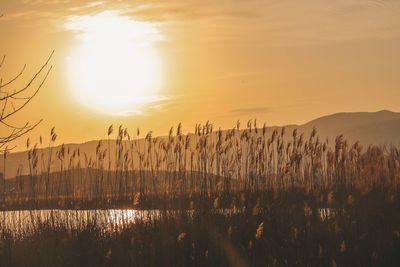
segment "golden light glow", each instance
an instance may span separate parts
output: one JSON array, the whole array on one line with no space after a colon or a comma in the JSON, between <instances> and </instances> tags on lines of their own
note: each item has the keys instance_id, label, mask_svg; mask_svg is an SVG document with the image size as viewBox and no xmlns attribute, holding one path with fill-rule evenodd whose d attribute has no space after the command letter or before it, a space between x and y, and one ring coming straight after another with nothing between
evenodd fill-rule
<instances>
[{"instance_id":1,"label":"golden light glow","mask_svg":"<svg viewBox=\"0 0 400 267\"><path fill-rule=\"evenodd\" d=\"M142 108L148 104L157 101L160 97L160 88L162 81L162 69L160 58L153 43L161 38L157 27L152 23L135 21L116 12L104 12L96 15L73 17L65 24L66 28L78 33L79 44L68 58L68 75L71 91L78 101L91 108L101 112L123 115L134 113L140 113Z\"/></svg>"}]
</instances>

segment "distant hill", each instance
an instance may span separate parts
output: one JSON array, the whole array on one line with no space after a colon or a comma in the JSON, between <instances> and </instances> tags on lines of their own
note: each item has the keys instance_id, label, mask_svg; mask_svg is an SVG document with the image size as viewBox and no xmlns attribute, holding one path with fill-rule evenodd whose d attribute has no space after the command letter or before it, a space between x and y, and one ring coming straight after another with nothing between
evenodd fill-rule
<instances>
[{"instance_id":1,"label":"distant hill","mask_svg":"<svg viewBox=\"0 0 400 267\"><path fill-rule=\"evenodd\" d=\"M318 135L323 139L328 138L332 141L338 135L343 134L350 144L359 141L362 145L366 146L370 144L377 145L400 145L400 113L383 110L376 112L338 113L318 118L298 127L299 132L309 133L314 126L318 131Z\"/></svg>"},{"instance_id":2,"label":"distant hill","mask_svg":"<svg viewBox=\"0 0 400 267\"><path fill-rule=\"evenodd\" d=\"M332 143L336 136L343 134L349 144L359 141L364 147L371 144L376 145L393 145L400 146L400 113L383 110L375 112L338 113L318 118L302 125L292 125L284 126L289 138L293 130L297 129L299 134L304 133L307 137L315 126L321 141L328 138ZM7 156L6 169L6 178L11 178L16 176L18 168L22 169L23 174L29 173L29 167L27 157L27 152L20 152L12 153ZM66 144L65 148L71 152L79 148L82 159L85 152L88 158L95 157L95 153L99 140L95 140L79 144ZM38 164L41 169L46 167L41 165L48 160L49 148L42 148L38 150L39 160ZM51 168L54 171L60 171L60 164L55 154L59 147L53 148L52 157L54 161ZM275 129L281 130L281 126L267 127L268 136ZM108 140L102 140L102 149L108 148ZM115 141L110 141L110 150L115 152ZM0 172L3 172L4 161L0 156ZM143 138L140 141L143 147ZM114 157L112 152L111 157Z\"/></svg>"}]
</instances>

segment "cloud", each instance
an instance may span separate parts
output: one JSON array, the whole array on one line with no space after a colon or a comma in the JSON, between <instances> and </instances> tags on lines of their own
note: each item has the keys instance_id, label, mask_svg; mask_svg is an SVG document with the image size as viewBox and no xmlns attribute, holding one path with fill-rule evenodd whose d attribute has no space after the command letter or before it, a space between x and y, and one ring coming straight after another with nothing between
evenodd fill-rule
<instances>
[{"instance_id":1,"label":"cloud","mask_svg":"<svg viewBox=\"0 0 400 267\"><path fill-rule=\"evenodd\" d=\"M286 0L274 1L251 0L247 1L178 1L153 1L139 8L127 9L128 14L145 20L184 23L189 25L195 24L194 28L199 32L205 31L203 40L216 43L257 44L268 46L289 46L322 44L355 40L391 38L400 37L400 21L398 17L400 10L400 1L394 0L383 1L375 0L338 0L326 1L316 0L294 1Z\"/></svg>"},{"instance_id":2,"label":"cloud","mask_svg":"<svg viewBox=\"0 0 400 267\"><path fill-rule=\"evenodd\" d=\"M136 21L127 16L121 15L122 12L116 11L104 11L93 15L73 16L69 16L66 23L64 25L65 29L76 33L78 38L88 41L94 41L99 43L106 42L110 39L121 37L121 31L124 35L123 41L131 42L137 44L137 45L151 43L157 41L163 40L163 37L157 28L158 24L140 21ZM98 39L102 37L106 39Z\"/></svg>"},{"instance_id":3,"label":"cloud","mask_svg":"<svg viewBox=\"0 0 400 267\"><path fill-rule=\"evenodd\" d=\"M161 96L156 96L158 97L154 97L147 99L147 102L140 105L139 104L137 108L130 108L116 113L117 116L122 116L126 117L133 116L145 116L150 114L154 112L158 112L165 111L165 108L170 104L173 99L171 97Z\"/></svg>"},{"instance_id":4,"label":"cloud","mask_svg":"<svg viewBox=\"0 0 400 267\"><path fill-rule=\"evenodd\" d=\"M154 1L144 5L139 6L127 12L134 16L142 17L143 19L155 21L178 21L187 22L205 19L208 20L222 18L230 18L241 19L239 18L250 19L258 17L262 14L257 9L253 9L251 3L246 5L224 1L215 2L215 1Z\"/></svg>"},{"instance_id":5,"label":"cloud","mask_svg":"<svg viewBox=\"0 0 400 267\"><path fill-rule=\"evenodd\" d=\"M194 29L200 33L199 37L206 42L259 44L267 46L289 46L322 44L353 40L392 38L400 38L400 21L398 17L400 10L400 0L333 0L329 1L315 0L294 1L290 0L271 1L257 0L240 1L218 0L206 0L202 1L192 0L183 1L179 0L164 1L160 0L143 0L133 1L123 0L117 1L113 0L21 0L19 1L7 1L2 11L5 15L3 21L8 17L35 28L40 21L47 20L53 23L58 23L68 17L76 15L80 16L93 14L107 10L118 10L138 20L148 21L171 22L172 27L179 30L183 27Z\"/></svg>"}]
</instances>

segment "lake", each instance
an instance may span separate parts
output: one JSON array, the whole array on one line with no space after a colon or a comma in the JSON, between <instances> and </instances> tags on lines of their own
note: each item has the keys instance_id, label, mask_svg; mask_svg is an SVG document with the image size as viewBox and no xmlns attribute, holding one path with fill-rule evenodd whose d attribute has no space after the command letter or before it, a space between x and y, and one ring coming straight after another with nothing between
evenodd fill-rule
<instances>
[{"instance_id":1,"label":"lake","mask_svg":"<svg viewBox=\"0 0 400 267\"><path fill-rule=\"evenodd\" d=\"M71 230L83 229L86 225L91 224L95 225L104 231L105 234L124 229L128 225L134 223L139 220L144 221L155 219L161 216L162 211L157 209L153 210L116 209L92 210L76 210L49 209L45 210L24 210L0 211L0 224L2 229L9 230L12 235L17 236L23 236L35 232L40 224L46 222L57 227L64 228ZM334 217L338 211L330 208L320 208L319 213L321 220L325 220ZM231 209L218 209L217 212L226 215L231 215L235 212ZM165 212L168 214L175 214L178 212L172 210ZM187 215L192 215L194 210L187 210ZM311 215L311 212L306 212L307 217Z\"/></svg>"}]
</instances>

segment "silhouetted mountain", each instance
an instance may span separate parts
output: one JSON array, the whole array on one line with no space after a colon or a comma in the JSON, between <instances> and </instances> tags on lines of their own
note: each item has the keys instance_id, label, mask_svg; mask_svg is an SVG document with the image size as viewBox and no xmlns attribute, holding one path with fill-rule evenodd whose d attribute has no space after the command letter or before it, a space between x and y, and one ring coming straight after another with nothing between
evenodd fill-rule
<instances>
[{"instance_id":1,"label":"silhouetted mountain","mask_svg":"<svg viewBox=\"0 0 400 267\"><path fill-rule=\"evenodd\" d=\"M317 130L319 136L323 139L328 138L332 141L338 135L343 134L346 139L349 143L353 143L359 141L362 145L366 146L370 144L377 145L383 145L387 144L400 145L400 113L391 112L386 110L381 110L383 111L375 112L339 113L318 118L303 125L298 128L299 132L309 133L314 126Z\"/></svg>"}]
</instances>

